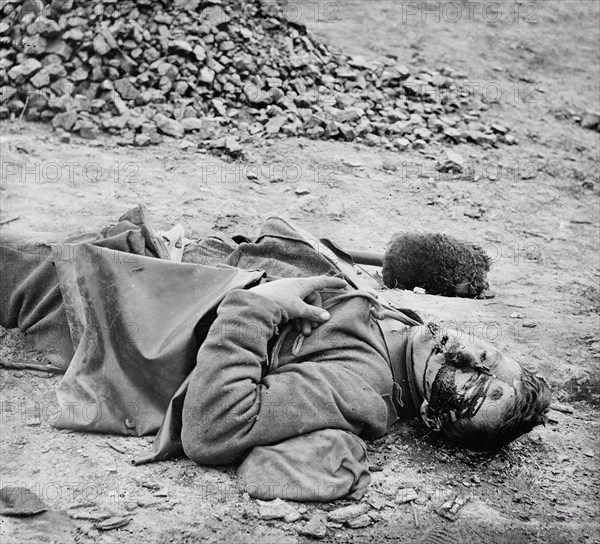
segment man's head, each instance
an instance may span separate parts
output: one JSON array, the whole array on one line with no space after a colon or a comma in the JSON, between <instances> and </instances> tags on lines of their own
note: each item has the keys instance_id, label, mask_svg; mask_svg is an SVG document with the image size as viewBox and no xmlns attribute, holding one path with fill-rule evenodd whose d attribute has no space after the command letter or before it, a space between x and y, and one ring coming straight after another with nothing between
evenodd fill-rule
<instances>
[{"instance_id":1,"label":"man's head","mask_svg":"<svg viewBox=\"0 0 600 544\"><path fill-rule=\"evenodd\" d=\"M482 340L465 338L465 334L452 330L441 332L433 323L426 326L412 328L408 345L407 362L414 387L414 393L422 400L421 417L430 428L440 431L448 438L461 445L475 449L491 449L501 447L544 421L544 416L550 404L550 389L545 381L500 352L491 344Z\"/></svg>"}]
</instances>

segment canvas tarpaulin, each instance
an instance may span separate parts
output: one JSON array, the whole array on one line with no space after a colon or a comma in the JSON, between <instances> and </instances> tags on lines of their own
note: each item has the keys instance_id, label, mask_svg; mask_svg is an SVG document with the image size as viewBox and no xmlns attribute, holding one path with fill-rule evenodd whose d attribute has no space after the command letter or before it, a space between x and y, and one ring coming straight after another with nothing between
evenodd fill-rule
<instances>
[{"instance_id":1,"label":"canvas tarpaulin","mask_svg":"<svg viewBox=\"0 0 600 544\"><path fill-rule=\"evenodd\" d=\"M187 389L187 377L196 363L196 354L215 317L217 307L229 290L248 287L268 274L270 278L340 273L338 258L306 233L301 234L282 219L267 219L256 241L244 241L221 252L224 264L208 259L201 242L183 257L186 261L211 262L212 266L191 262L179 263L110 249L110 241L103 245L74 244L60 253L69 257L55 262L75 354L57 391L60 409L55 425L61 428L132 435L158 434L153 449L135 460L135 464L182 455L180 439L181 412Z\"/></svg>"},{"instance_id":2,"label":"canvas tarpaulin","mask_svg":"<svg viewBox=\"0 0 600 544\"><path fill-rule=\"evenodd\" d=\"M255 284L265 273L261 271L250 271L226 266L216 267L179 263L83 244L75 247L71 259L56 263L68 321L75 347L75 354L57 391L61 411L55 425L62 428L134 435L143 435L157 432L172 398L194 365L198 348L209 328L218 305L229 290Z\"/></svg>"}]
</instances>

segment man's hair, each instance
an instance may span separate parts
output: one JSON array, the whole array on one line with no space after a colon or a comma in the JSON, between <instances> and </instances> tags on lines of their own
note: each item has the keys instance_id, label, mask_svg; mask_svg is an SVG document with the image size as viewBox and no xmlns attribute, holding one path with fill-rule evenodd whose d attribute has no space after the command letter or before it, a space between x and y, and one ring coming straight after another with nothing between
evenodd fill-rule
<instances>
[{"instance_id":1,"label":"man's hair","mask_svg":"<svg viewBox=\"0 0 600 544\"><path fill-rule=\"evenodd\" d=\"M494 421L487 424L483 422L474 422L472 418L460 418L455 422L443 427L442 431L445 436L454 442L470 449L481 450L490 450L499 448L531 430L537 425L545 423L546 417L551 401L551 393L547 382L541 377L522 367L521 379L517 387L513 405L507 408L503 414L499 414L500 421Z\"/></svg>"}]
</instances>

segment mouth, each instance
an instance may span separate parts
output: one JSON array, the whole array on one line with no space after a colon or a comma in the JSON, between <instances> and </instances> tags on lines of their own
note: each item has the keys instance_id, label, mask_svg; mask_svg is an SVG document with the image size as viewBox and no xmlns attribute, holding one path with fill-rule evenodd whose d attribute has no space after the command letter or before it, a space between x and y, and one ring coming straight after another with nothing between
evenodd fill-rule
<instances>
[{"instance_id":1,"label":"mouth","mask_svg":"<svg viewBox=\"0 0 600 544\"><path fill-rule=\"evenodd\" d=\"M457 386L457 373L463 371L445 363L438 372L432 385L424 420L431 427L438 430L461 419L468 419L474 417L479 411L485 402L491 383L491 376L481 373L473 373L459 390Z\"/></svg>"},{"instance_id":2,"label":"mouth","mask_svg":"<svg viewBox=\"0 0 600 544\"><path fill-rule=\"evenodd\" d=\"M421 344L433 344L426 360L420 381L421 399L421 418L432 429L439 430L461 418L471 418L476 415L483 405L491 385L493 376L487 367L483 366L474 353L446 336L441 337L437 325L429 323L424 329ZM415 371L415 362L412 356L409 364L414 377Z\"/></svg>"}]
</instances>

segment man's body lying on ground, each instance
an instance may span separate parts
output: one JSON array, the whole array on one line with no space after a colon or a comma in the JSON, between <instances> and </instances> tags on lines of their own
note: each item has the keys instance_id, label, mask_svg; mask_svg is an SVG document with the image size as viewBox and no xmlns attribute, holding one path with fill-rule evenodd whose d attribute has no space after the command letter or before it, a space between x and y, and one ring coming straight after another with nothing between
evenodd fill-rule
<instances>
[{"instance_id":1,"label":"man's body lying on ground","mask_svg":"<svg viewBox=\"0 0 600 544\"><path fill-rule=\"evenodd\" d=\"M316 252L291 226L274 219L254 242L231 243L225 251L215 254L215 238L197 243L187 254L187 259L200 265L172 264L163 280L167 294L172 267L213 265L222 262L246 269L263 268L272 276L293 276L272 281L251 282L244 288L223 288L215 317L196 354L196 363L187 379L180 415L181 429L176 425L185 454L202 465L240 464L238 476L251 495L262 498L276 497L317 500L362 496L370 480L363 439L382 437L398 418L406 419L418 414L428 426L469 447L494 448L511 441L540 423L551 399L545 382L482 340L468 341L455 331L439 331L434 324L408 327L382 315L380 303L370 293L350 287L342 277L312 276L338 270L334 263ZM52 261L32 258L35 246L15 245L21 237L2 237L3 266L7 280L2 284L0 325L40 333L41 345L65 347L73 339L75 355L59 389L92 391L96 386L118 398L118 381L105 385L109 370L101 372L103 382L85 381L93 359L100 366L103 358L89 349L91 334L94 349L114 343L104 330L91 331L90 321L78 345L75 339L73 322L77 317L70 307L71 287L63 276L59 283ZM146 256L120 280L107 282L108 290L91 293L107 274L101 262L85 263L76 271L78 295L87 300L86 312L102 322L105 299L139 288L160 252L142 214L135 220L132 216L103 231L100 238L86 240L98 246ZM136 351L123 342L113 352L126 377ZM182 304L193 308L203 283L183 296ZM173 331L156 342L162 349L173 341ZM167 349L173 369L183 363ZM165 331L176 316L164 315ZM151 388L156 377L149 374L143 378ZM195 335L193 319L184 335ZM153 358L144 352L143 365ZM44 334L49 321L53 333ZM185 368L192 368L194 361L185 361ZM145 304L141 298L127 304ZM140 327L142 339L144 323L136 323Z\"/></svg>"}]
</instances>

